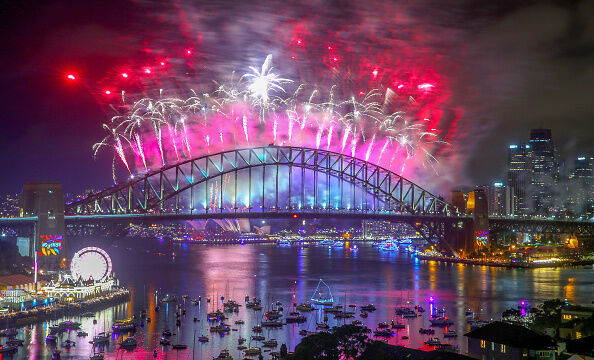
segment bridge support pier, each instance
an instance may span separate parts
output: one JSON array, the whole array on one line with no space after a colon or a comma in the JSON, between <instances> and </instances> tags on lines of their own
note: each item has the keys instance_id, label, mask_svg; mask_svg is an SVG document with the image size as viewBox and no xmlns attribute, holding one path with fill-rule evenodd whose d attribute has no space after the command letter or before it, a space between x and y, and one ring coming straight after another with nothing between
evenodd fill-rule
<instances>
[{"instance_id":1,"label":"bridge support pier","mask_svg":"<svg viewBox=\"0 0 594 360\"><path fill-rule=\"evenodd\" d=\"M37 216L37 220L34 226L31 248L35 249L38 260L38 264L40 268L52 270L63 269L68 266L68 248L65 236L64 199L61 184L54 182L37 182L24 184L20 207L21 217L26 216Z\"/></svg>"}]
</instances>

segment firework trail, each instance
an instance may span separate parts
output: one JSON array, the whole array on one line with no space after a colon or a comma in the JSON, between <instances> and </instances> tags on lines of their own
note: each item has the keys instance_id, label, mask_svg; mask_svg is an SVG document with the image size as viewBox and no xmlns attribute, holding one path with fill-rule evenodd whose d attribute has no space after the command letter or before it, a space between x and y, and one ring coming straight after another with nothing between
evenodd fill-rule
<instances>
[{"instance_id":1,"label":"firework trail","mask_svg":"<svg viewBox=\"0 0 594 360\"><path fill-rule=\"evenodd\" d=\"M434 164L437 160L435 149L445 143L435 132L427 130L425 125L402 109L394 109L397 96L393 90L373 89L356 97L352 95L341 99L337 86L330 87L325 100L317 88L301 83L287 96L288 88L294 81L278 76L273 70L270 54L260 68L250 67L251 72L238 78L232 72L229 83L217 84L212 93L191 92L189 97L161 97L161 90L157 99L145 97L124 108L124 113L113 117L111 126L103 125L108 134L102 141L93 146L94 153L104 146L113 148L117 157L130 173L139 168L145 171L155 165L161 166L169 161L180 161L196 155L224 151L242 147L273 144L310 147L318 149L323 146L326 150L349 154L391 169L394 161L399 170L404 161L415 157L421 164ZM218 190L211 187L211 200L215 195ZM409 107L415 105L414 99L408 99ZM140 163L131 167L130 158Z\"/></svg>"}]
</instances>

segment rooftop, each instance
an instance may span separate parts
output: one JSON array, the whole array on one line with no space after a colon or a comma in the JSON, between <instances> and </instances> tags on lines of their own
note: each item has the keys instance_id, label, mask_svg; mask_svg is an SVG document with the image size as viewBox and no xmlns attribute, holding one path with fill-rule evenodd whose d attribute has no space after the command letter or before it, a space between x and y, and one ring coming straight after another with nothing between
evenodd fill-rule
<instances>
[{"instance_id":1,"label":"rooftop","mask_svg":"<svg viewBox=\"0 0 594 360\"><path fill-rule=\"evenodd\" d=\"M537 350L555 348L556 344L550 337L539 334L522 326L497 321L484 326L469 332L465 336L472 338L490 341L499 344L503 344L510 347Z\"/></svg>"},{"instance_id":2,"label":"rooftop","mask_svg":"<svg viewBox=\"0 0 594 360\"><path fill-rule=\"evenodd\" d=\"M5 276L0 276L0 286L16 286L30 284L34 282L34 279L25 275L19 274L15 274L11 275Z\"/></svg>"}]
</instances>

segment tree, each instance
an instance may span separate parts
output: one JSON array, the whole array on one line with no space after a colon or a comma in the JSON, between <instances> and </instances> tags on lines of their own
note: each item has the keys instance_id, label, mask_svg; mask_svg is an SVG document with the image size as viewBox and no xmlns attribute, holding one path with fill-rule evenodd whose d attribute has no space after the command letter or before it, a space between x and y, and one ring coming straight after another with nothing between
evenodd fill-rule
<instances>
[{"instance_id":1,"label":"tree","mask_svg":"<svg viewBox=\"0 0 594 360\"><path fill-rule=\"evenodd\" d=\"M295 360L340 360L340 351L338 347L339 343L337 339L333 334L326 332L321 332L316 334L305 337L295 348L294 357Z\"/></svg>"},{"instance_id":2,"label":"tree","mask_svg":"<svg viewBox=\"0 0 594 360\"><path fill-rule=\"evenodd\" d=\"M280 357L282 358L286 358L288 353L286 344L283 343L280 348Z\"/></svg>"},{"instance_id":3,"label":"tree","mask_svg":"<svg viewBox=\"0 0 594 360\"><path fill-rule=\"evenodd\" d=\"M333 328L332 332L339 344L344 359L355 359L360 353L364 351L368 341L368 336L366 335L372 331L366 327L349 324L334 328Z\"/></svg>"}]
</instances>

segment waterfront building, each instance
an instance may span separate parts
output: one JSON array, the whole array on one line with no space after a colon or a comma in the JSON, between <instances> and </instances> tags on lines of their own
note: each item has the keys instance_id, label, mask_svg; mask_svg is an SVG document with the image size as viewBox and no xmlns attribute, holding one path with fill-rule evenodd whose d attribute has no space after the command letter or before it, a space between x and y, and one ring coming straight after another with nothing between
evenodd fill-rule
<instances>
[{"instance_id":1,"label":"waterfront building","mask_svg":"<svg viewBox=\"0 0 594 360\"><path fill-rule=\"evenodd\" d=\"M531 146L524 143L518 144L510 145L508 151L508 162L507 185L512 193L512 197L510 215L528 215L530 211L529 185L531 184L532 174L532 157Z\"/></svg>"},{"instance_id":2,"label":"waterfront building","mask_svg":"<svg viewBox=\"0 0 594 360\"><path fill-rule=\"evenodd\" d=\"M34 279L25 275L19 274L15 274L11 275L5 276L0 276L0 290L14 290L19 289L27 291L33 292L35 287Z\"/></svg>"},{"instance_id":3,"label":"waterfront building","mask_svg":"<svg viewBox=\"0 0 594 360\"><path fill-rule=\"evenodd\" d=\"M110 292L117 285L117 281L112 274L98 281L91 279L85 281L80 277L76 280L72 278L72 276L64 274L60 274L58 279L50 281L50 283L44 287L43 291L47 297L52 297L56 299L61 299L67 301L79 300L104 295L104 293Z\"/></svg>"},{"instance_id":4,"label":"waterfront building","mask_svg":"<svg viewBox=\"0 0 594 360\"><path fill-rule=\"evenodd\" d=\"M465 334L468 340L468 352L470 356L480 359L504 360L536 359L534 360L553 360L557 359L557 355L556 350L557 346L554 340L547 336L539 334L522 326L496 321Z\"/></svg>"}]
</instances>

